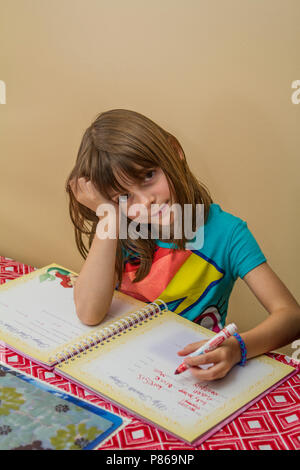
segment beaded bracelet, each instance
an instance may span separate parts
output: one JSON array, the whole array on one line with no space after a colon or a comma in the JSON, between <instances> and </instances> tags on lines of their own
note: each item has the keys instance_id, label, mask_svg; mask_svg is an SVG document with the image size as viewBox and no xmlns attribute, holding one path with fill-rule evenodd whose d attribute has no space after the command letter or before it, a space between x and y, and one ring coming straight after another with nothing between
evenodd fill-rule
<instances>
[{"instance_id":1,"label":"beaded bracelet","mask_svg":"<svg viewBox=\"0 0 300 470\"><path fill-rule=\"evenodd\" d=\"M234 335L233 335L238 341L240 346L241 352L241 361L237 364L243 366L244 366L246 362L247 356L247 350L244 342L240 335L238 333L234 333Z\"/></svg>"}]
</instances>

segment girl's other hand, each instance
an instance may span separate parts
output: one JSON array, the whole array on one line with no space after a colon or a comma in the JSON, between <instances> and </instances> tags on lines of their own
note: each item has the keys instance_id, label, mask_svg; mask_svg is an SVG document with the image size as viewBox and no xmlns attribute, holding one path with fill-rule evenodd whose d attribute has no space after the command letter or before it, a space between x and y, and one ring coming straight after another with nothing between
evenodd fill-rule
<instances>
[{"instance_id":1,"label":"girl's other hand","mask_svg":"<svg viewBox=\"0 0 300 470\"><path fill-rule=\"evenodd\" d=\"M76 180L73 178L69 183L74 196L79 203L85 206L95 212L96 212L97 208L100 204L110 204L116 207L118 206L106 198L96 189L94 185L91 181L84 177L80 177L77 181L77 188L76 185Z\"/></svg>"},{"instance_id":2,"label":"girl's other hand","mask_svg":"<svg viewBox=\"0 0 300 470\"><path fill-rule=\"evenodd\" d=\"M241 360L241 356L239 344L236 339L231 337L222 343L223 344L214 350L198 356L185 358L183 362L187 364L193 376L200 381L209 381L219 379L225 377L235 364L236 364ZM208 341L202 341L194 343L188 345L177 353L180 356L186 356L197 350L197 349ZM213 366L206 369L202 369L198 366L204 366L210 364ZM184 372L188 374L188 371Z\"/></svg>"}]
</instances>

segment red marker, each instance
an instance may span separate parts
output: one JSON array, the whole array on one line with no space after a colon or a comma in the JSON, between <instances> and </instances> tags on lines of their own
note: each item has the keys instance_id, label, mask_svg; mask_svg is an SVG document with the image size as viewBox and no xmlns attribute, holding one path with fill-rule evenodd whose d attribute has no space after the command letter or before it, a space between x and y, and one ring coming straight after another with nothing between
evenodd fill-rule
<instances>
[{"instance_id":1,"label":"red marker","mask_svg":"<svg viewBox=\"0 0 300 470\"><path fill-rule=\"evenodd\" d=\"M237 330L236 324L231 323L223 329L217 334L203 345L195 351L188 355L187 357L193 357L198 356L207 352L214 350L228 338L234 334ZM189 368L188 364L183 363L179 365L174 374L180 374Z\"/></svg>"},{"instance_id":2,"label":"red marker","mask_svg":"<svg viewBox=\"0 0 300 470\"><path fill-rule=\"evenodd\" d=\"M174 375L180 374L186 370L188 369L188 365L187 365L184 363L182 363L176 370L174 374L176 374Z\"/></svg>"}]
</instances>

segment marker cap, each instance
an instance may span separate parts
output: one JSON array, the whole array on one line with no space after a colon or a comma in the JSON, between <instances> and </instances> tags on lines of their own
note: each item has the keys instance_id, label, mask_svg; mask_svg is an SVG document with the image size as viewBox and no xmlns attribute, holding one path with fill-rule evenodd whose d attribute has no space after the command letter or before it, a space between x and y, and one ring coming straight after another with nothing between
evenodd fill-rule
<instances>
[{"instance_id":1,"label":"marker cap","mask_svg":"<svg viewBox=\"0 0 300 470\"><path fill-rule=\"evenodd\" d=\"M234 324L236 323L232 323L226 326L227 331L231 334L229 335L233 335L237 330L237 326Z\"/></svg>"}]
</instances>

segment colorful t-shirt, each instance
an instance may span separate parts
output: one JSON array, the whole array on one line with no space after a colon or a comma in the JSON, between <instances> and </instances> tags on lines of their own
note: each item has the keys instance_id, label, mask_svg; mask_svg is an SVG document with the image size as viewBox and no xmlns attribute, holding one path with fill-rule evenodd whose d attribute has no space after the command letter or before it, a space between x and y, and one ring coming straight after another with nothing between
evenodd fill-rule
<instances>
[{"instance_id":1,"label":"colorful t-shirt","mask_svg":"<svg viewBox=\"0 0 300 470\"><path fill-rule=\"evenodd\" d=\"M238 277L242 278L250 271L267 260L266 259L245 221L227 212L223 211L219 205L214 203L210 205L208 218L202 230L204 237L198 237L198 232L192 241L192 249L188 249L189 243L184 250L175 250L173 244L156 239L156 247L150 272L142 281L136 283L132 282L139 266L131 263L137 259L133 254L126 263L121 286L117 286L119 291L145 302L152 302L159 298L165 302L170 310L205 327L217 332L224 327L227 313L229 298L235 282Z\"/></svg>"}]
</instances>

